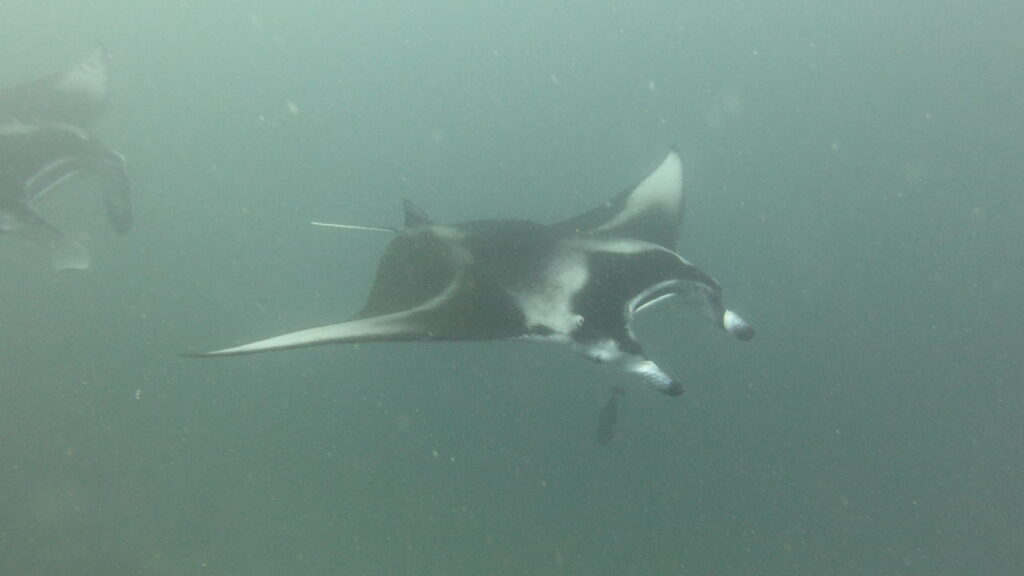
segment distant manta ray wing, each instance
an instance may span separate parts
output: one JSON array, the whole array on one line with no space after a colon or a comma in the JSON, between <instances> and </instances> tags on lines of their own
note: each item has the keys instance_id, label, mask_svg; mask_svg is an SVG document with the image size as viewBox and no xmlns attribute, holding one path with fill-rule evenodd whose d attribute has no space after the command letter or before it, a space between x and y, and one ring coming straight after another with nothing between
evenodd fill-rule
<instances>
[{"instance_id":1,"label":"distant manta ray wing","mask_svg":"<svg viewBox=\"0 0 1024 576\"><path fill-rule=\"evenodd\" d=\"M0 118L16 118L25 121L67 122L82 125L92 120L106 108L109 98L109 54L101 47L97 47L86 59L62 72L45 76L29 82L0 90Z\"/></svg>"},{"instance_id":2,"label":"distant manta ray wing","mask_svg":"<svg viewBox=\"0 0 1024 576\"><path fill-rule=\"evenodd\" d=\"M88 268L90 264L90 257L88 252L83 246L48 223L33 210L26 205L20 204L6 208L0 205L0 233L17 233L31 243L42 247L50 252L52 264L55 270L80 270Z\"/></svg>"},{"instance_id":3,"label":"distant manta ray wing","mask_svg":"<svg viewBox=\"0 0 1024 576\"><path fill-rule=\"evenodd\" d=\"M0 153L6 164L0 175L0 194L6 195L9 200L32 204L65 183L82 175L103 178L103 192L107 218L117 233L126 233L132 226L132 213L129 182L126 171L124 157L98 140L87 130L75 125L55 123L25 123L18 120L0 121Z\"/></svg>"},{"instance_id":4,"label":"distant manta ray wing","mask_svg":"<svg viewBox=\"0 0 1024 576\"><path fill-rule=\"evenodd\" d=\"M679 231L685 211L685 201L683 189L683 168L681 159L675 151L671 151L661 164L636 185L623 191L609 202L587 212L554 225L562 231L611 237L620 237L646 241L674 250L678 241Z\"/></svg>"},{"instance_id":5,"label":"distant manta ray wing","mask_svg":"<svg viewBox=\"0 0 1024 576\"><path fill-rule=\"evenodd\" d=\"M88 268L89 258L86 249L50 225L34 210L34 203L51 191L83 175L104 179L102 189L107 219L116 232L124 234L132 227L132 212L129 181L126 173L124 157L95 138L86 125L106 108L109 98L109 56L102 47L97 47L90 56L65 71L12 87L0 89L0 233L20 231L28 240L49 247L56 270Z\"/></svg>"},{"instance_id":6,"label":"distant manta ray wing","mask_svg":"<svg viewBox=\"0 0 1024 576\"><path fill-rule=\"evenodd\" d=\"M49 224L44 222L38 229L42 237L42 241L50 250L52 266L56 270L83 270L89 268L91 260L90 256L86 248Z\"/></svg>"},{"instance_id":7,"label":"distant manta ray wing","mask_svg":"<svg viewBox=\"0 0 1024 576\"><path fill-rule=\"evenodd\" d=\"M101 143L89 134L82 141L63 151L55 146L46 156L40 156L39 161L44 163L24 181L24 194L30 204L36 202L61 185L80 176L97 176L103 179L102 193L106 216L111 227L119 234L125 234L132 228L133 216L130 191L131 187L125 168L124 158L117 152ZM51 130L63 129L51 126Z\"/></svg>"}]
</instances>

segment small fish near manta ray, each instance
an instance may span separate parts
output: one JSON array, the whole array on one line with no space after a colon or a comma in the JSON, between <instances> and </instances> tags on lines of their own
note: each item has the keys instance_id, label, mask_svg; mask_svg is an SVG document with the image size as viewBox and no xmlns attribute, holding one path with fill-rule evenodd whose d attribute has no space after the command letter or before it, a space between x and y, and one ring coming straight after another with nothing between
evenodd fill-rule
<instances>
[{"instance_id":1,"label":"small fish near manta ray","mask_svg":"<svg viewBox=\"0 0 1024 576\"><path fill-rule=\"evenodd\" d=\"M382 257L366 305L348 321L296 331L242 345L189 356L210 357L241 355L336 343L412 341L455 341L530 338L565 343L590 360L611 363L638 375L666 395L681 395L683 387L647 357L630 328L633 315L670 296L683 296L701 308L712 323L742 341L754 337L752 326L722 304L720 283L674 252L684 211L682 160L674 150L646 178L601 206L565 221L546 225L523 220L488 220L436 225L424 212L406 199L404 227L395 229L325 224L345 229L380 230L396 234Z\"/></svg>"},{"instance_id":2,"label":"small fish near manta ray","mask_svg":"<svg viewBox=\"0 0 1024 576\"><path fill-rule=\"evenodd\" d=\"M123 234L130 229L133 220L124 157L96 139L86 126L109 105L109 55L99 47L87 59L63 72L43 77L27 83L0 89L0 233L18 234L49 249L55 269L83 269L89 267L89 255L85 248L46 222L33 207L34 203L55 188L80 175L102 177L107 219L114 230Z\"/></svg>"}]
</instances>

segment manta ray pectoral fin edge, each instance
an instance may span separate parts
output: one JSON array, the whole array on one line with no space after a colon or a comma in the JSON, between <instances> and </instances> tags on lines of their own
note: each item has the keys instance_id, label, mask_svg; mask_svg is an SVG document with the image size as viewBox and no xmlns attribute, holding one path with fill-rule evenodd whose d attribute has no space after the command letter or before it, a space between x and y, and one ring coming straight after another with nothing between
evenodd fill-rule
<instances>
[{"instance_id":1,"label":"manta ray pectoral fin edge","mask_svg":"<svg viewBox=\"0 0 1024 576\"><path fill-rule=\"evenodd\" d=\"M89 268L91 260L88 250L78 242L69 237L49 223L28 206L22 206L20 210L4 212L0 210L0 233L9 232L20 233L26 241L49 252L53 269L57 271L70 270L83 270Z\"/></svg>"},{"instance_id":2,"label":"manta ray pectoral fin edge","mask_svg":"<svg viewBox=\"0 0 1024 576\"><path fill-rule=\"evenodd\" d=\"M346 230L369 231L377 231L382 232L397 233L398 231L394 228L351 225L332 223L328 223L316 221L311 221L310 224L315 226Z\"/></svg>"},{"instance_id":3,"label":"manta ray pectoral fin edge","mask_svg":"<svg viewBox=\"0 0 1024 576\"><path fill-rule=\"evenodd\" d=\"M424 318L430 314L437 301L432 301L422 306L399 312L349 320L344 322L295 331L233 347L202 353L187 353L182 355L190 357L211 357L234 356L331 344L365 342L386 342L436 339L430 331L424 328Z\"/></svg>"},{"instance_id":4,"label":"manta ray pectoral fin edge","mask_svg":"<svg viewBox=\"0 0 1024 576\"><path fill-rule=\"evenodd\" d=\"M114 180L104 193L104 203L106 216L109 224L118 234L125 234L131 230L133 223L133 215L129 181L123 171L112 175Z\"/></svg>"},{"instance_id":5,"label":"manta ray pectoral fin edge","mask_svg":"<svg viewBox=\"0 0 1024 576\"><path fill-rule=\"evenodd\" d=\"M51 259L53 268L58 271L69 270L84 270L90 267L90 257L86 248L77 242L59 233L50 240Z\"/></svg>"}]
</instances>

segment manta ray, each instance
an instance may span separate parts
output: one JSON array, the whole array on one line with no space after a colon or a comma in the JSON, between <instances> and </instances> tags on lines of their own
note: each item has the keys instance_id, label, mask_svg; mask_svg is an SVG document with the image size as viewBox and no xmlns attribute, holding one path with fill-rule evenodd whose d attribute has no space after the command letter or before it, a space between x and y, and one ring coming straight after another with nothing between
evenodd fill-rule
<instances>
[{"instance_id":1,"label":"manta ray","mask_svg":"<svg viewBox=\"0 0 1024 576\"><path fill-rule=\"evenodd\" d=\"M632 316L671 296L681 296L700 307L713 324L742 341L751 339L755 331L740 316L724 307L719 282L674 252L684 212L683 167L679 155L673 150L650 174L603 205L553 225L513 219L484 220L450 224L434 223L424 211L406 199L404 206L404 225L398 229L325 224L342 228L380 230L395 234L382 257L366 304L347 321L305 329L233 347L192 355L206 357L231 356L337 343L415 341L459 341L528 338L568 344L591 361L613 364L638 375L666 395L680 395L684 387L648 358L631 329Z\"/></svg>"},{"instance_id":2,"label":"manta ray","mask_svg":"<svg viewBox=\"0 0 1024 576\"><path fill-rule=\"evenodd\" d=\"M99 141L88 129L88 124L107 107L109 96L109 55L98 47L89 57L63 72L43 77L27 83L0 89L0 233L16 233L49 249L55 269L83 269L89 266L89 255L85 248L46 222L32 206L42 197L62 184L81 175L102 177L107 219L114 230L121 234L130 230L132 217L128 183L123 156Z\"/></svg>"}]
</instances>

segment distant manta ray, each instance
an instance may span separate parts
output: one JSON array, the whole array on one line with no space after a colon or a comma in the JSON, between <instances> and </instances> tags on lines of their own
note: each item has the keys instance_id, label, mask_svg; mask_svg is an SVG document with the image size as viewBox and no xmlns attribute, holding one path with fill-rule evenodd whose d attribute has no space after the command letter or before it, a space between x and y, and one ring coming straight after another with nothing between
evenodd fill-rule
<instances>
[{"instance_id":1,"label":"distant manta ray","mask_svg":"<svg viewBox=\"0 0 1024 576\"><path fill-rule=\"evenodd\" d=\"M581 355L593 361L613 363L639 375L666 395L680 395L684 388L647 357L629 327L634 314L671 295L685 296L702 307L712 322L740 340L750 340L755 332L740 316L724 307L718 282L674 252L684 210L682 161L674 151L648 176L607 203L581 215L550 225L521 220L485 220L446 225L433 223L422 210L405 200L405 225L399 229L328 225L343 228L384 230L396 234L383 255L369 298L363 309L346 322L321 326L193 356L230 356L326 344L381 341L452 341L533 338L571 344Z\"/></svg>"},{"instance_id":2,"label":"distant manta ray","mask_svg":"<svg viewBox=\"0 0 1024 576\"><path fill-rule=\"evenodd\" d=\"M130 230L132 217L128 181L122 156L96 139L87 128L88 124L107 107L109 95L108 54L98 47L87 59L65 71L16 86L0 89L0 233L17 233L50 249L54 267L58 269L83 269L89 266L89 255L85 248L46 222L33 207L34 203L56 187L80 175L91 175L103 178L106 212L109 222L119 234Z\"/></svg>"}]
</instances>

